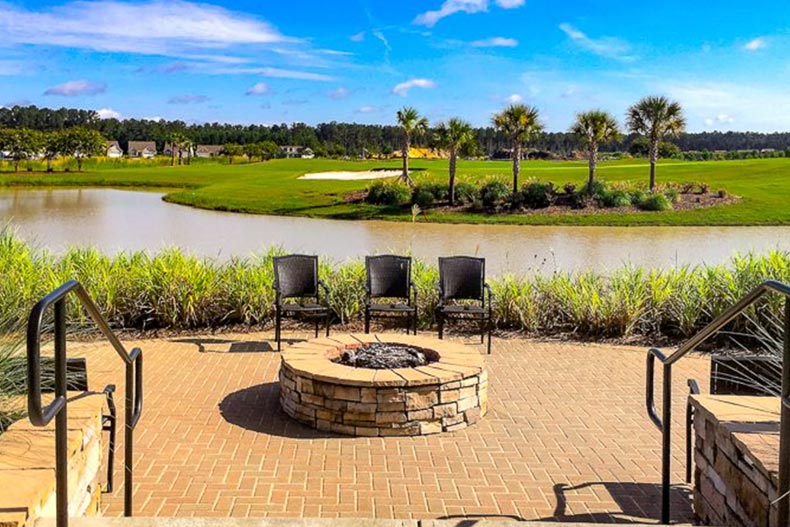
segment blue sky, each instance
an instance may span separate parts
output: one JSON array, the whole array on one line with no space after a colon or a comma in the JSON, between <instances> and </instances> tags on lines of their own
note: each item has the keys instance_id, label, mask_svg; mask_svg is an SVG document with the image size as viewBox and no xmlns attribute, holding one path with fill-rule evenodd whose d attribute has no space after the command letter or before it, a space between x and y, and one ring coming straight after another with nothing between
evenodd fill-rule
<instances>
[{"instance_id":1,"label":"blue sky","mask_svg":"<svg viewBox=\"0 0 790 527\"><path fill-rule=\"evenodd\" d=\"M544 0L303 1L289 2L268 0L209 3L149 0L133 1L0 2L0 105L27 103L52 107L79 107L100 110L103 115L242 123L327 122L392 123L395 111L404 104L416 107L433 122L458 115L479 126L489 123L491 113L516 100L538 107L547 130L567 130L576 112L599 107L622 117L628 105L646 94L664 94L683 103L691 130L790 130L790 11L786 1L671 1L655 2L571 0L560 2Z\"/></svg>"}]
</instances>

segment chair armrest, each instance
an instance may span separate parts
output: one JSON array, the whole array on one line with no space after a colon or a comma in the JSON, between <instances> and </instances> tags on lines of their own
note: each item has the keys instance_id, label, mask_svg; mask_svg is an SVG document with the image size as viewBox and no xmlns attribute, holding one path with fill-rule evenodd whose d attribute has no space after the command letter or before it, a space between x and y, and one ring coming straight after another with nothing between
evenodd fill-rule
<instances>
[{"instance_id":1,"label":"chair armrest","mask_svg":"<svg viewBox=\"0 0 790 527\"><path fill-rule=\"evenodd\" d=\"M439 306L443 306L444 298L443 293L443 289L441 285L441 282L437 282L436 286L436 290L438 294L438 300L437 307Z\"/></svg>"}]
</instances>

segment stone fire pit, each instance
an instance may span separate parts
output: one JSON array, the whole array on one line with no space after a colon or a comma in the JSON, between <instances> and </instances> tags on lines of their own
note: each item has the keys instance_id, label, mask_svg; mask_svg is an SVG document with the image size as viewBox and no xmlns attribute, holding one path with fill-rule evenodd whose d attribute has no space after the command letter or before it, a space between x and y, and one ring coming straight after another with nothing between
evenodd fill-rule
<instances>
[{"instance_id":1,"label":"stone fire pit","mask_svg":"<svg viewBox=\"0 0 790 527\"><path fill-rule=\"evenodd\" d=\"M280 372L280 400L283 410L295 419L317 429L355 436L411 436L458 430L476 422L487 411L487 378L482 355L477 351L463 345L431 338L393 334L351 334L320 338L296 344L283 351ZM419 356L422 366L387 368L386 362L367 355L379 353L386 358L388 351L406 355L405 363L411 363L412 356ZM345 364L373 364L375 367L354 367Z\"/></svg>"}]
</instances>

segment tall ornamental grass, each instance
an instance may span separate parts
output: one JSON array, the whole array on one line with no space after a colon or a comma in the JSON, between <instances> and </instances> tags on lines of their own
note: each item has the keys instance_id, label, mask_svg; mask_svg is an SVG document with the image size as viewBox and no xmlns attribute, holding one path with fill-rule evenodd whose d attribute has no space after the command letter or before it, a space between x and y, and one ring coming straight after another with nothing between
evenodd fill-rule
<instances>
[{"instance_id":1,"label":"tall ornamental grass","mask_svg":"<svg viewBox=\"0 0 790 527\"><path fill-rule=\"evenodd\" d=\"M126 252L111 256L91 248L72 248L60 256L32 247L7 229L0 232L0 319L23 320L36 300L70 278L83 283L113 327L136 329L170 328L179 329L214 328L227 325L269 325L273 319L272 258L283 251L276 249L224 262L193 256L173 247L156 253ZM497 327L536 336L563 336L582 339L597 338L678 341L693 334L761 281L768 279L790 282L790 253L773 251L763 254L735 255L727 264L714 266L686 266L664 270L623 267L605 275L592 272L525 275L504 275L490 280L494 294L494 314ZM358 320L364 308L364 264L360 259L339 264L322 259L320 273L332 291L329 301L339 323L346 324ZM412 276L418 289L420 324L425 329L432 324L438 274L436 267L416 259ZM768 298L732 329L744 330L764 312L779 312L781 299ZM76 309L70 309L73 325L89 327L87 318Z\"/></svg>"}]
</instances>

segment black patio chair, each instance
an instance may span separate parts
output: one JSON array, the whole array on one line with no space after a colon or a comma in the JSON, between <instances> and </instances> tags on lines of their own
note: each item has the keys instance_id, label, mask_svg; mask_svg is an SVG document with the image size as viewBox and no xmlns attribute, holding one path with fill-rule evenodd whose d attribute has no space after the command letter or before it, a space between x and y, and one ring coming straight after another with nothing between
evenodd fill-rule
<instances>
[{"instance_id":1,"label":"black patio chair","mask_svg":"<svg viewBox=\"0 0 790 527\"><path fill-rule=\"evenodd\" d=\"M405 318L407 335L412 328L413 334L417 335L417 290L411 279L411 257L407 257L391 255L380 255L378 256L367 256L365 260L366 266L365 333L369 333L371 318L387 318L400 317ZM383 299L405 300L405 302L375 302L375 299Z\"/></svg>"},{"instance_id":2,"label":"black patio chair","mask_svg":"<svg viewBox=\"0 0 790 527\"><path fill-rule=\"evenodd\" d=\"M781 359L763 356L734 356L712 355L711 359L710 380L710 395L770 396L775 396L781 388L782 364ZM688 400L686 411L686 482L691 483L693 421L694 419L694 408ZM693 379L688 379L689 395L701 394L701 390L697 381Z\"/></svg>"},{"instance_id":3,"label":"black patio chair","mask_svg":"<svg viewBox=\"0 0 790 527\"><path fill-rule=\"evenodd\" d=\"M456 256L456 257L439 257L439 282L438 286L439 300L435 313L438 326L438 338L443 339L445 321L450 319L477 320L480 324L482 344L487 332L487 353L491 354L492 322L492 295L490 286L485 282L485 259L476 257ZM460 301L471 301L480 303L457 303Z\"/></svg>"},{"instance_id":4,"label":"black patio chair","mask_svg":"<svg viewBox=\"0 0 790 527\"><path fill-rule=\"evenodd\" d=\"M277 350L281 351L281 320L285 317L292 318L313 319L315 324L315 336L318 337L319 321L324 320L326 331L326 335L329 336L331 314L330 308L326 304L329 294L329 290L325 283L318 278L318 257L307 255L289 255L273 257L274 269L275 311L275 338L277 345ZM285 299L297 298L299 302L284 302ZM324 292L322 303L320 289ZM313 299L313 302L305 302L306 299Z\"/></svg>"}]
</instances>

